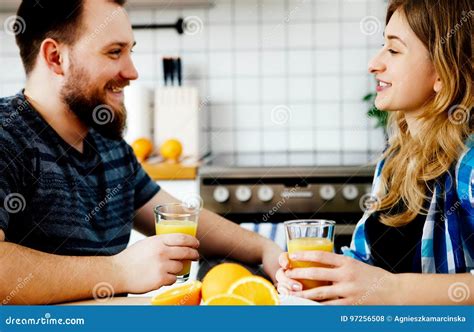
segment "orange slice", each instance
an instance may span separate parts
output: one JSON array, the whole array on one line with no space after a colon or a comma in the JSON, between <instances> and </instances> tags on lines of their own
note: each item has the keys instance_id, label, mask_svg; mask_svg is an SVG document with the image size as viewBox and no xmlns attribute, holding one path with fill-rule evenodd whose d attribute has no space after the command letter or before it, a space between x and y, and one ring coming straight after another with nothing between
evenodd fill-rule
<instances>
[{"instance_id":1,"label":"orange slice","mask_svg":"<svg viewBox=\"0 0 474 332\"><path fill-rule=\"evenodd\" d=\"M192 281L192 282L181 285L168 290L154 296L150 302L154 305L199 305L201 301L201 290L202 284L198 281Z\"/></svg>"},{"instance_id":2,"label":"orange slice","mask_svg":"<svg viewBox=\"0 0 474 332\"><path fill-rule=\"evenodd\" d=\"M202 290L202 297L204 301L216 295L222 294L226 294L233 283L243 277L250 276L252 275L250 271L238 264L232 263L224 263L215 266L206 274L202 282L203 283Z\"/></svg>"},{"instance_id":3,"label":"orange slice","mask_svg":"<svg viewBox=\"0 0 474 332\"><path fill-rule=\"evenodd\" d=\"M207 305L254 305L254 303L243 297L237 295L229 294L221 294L210 297L204 304Z\"/></svg>"},{"instance_id":4,"label":"orange slice","mask_svg":"<svg viewBox=\"0 0 474 332\"><path fill-rule=\"evenodd\" d=\"M245 298L253 303L257 305L279 305L279 299L277 291L273 285L267 280L261 277L257 276L247 276L249 277L244 277L234 282L230 287L228 293L231 294L240 296Z\"/></svg>"}]
</instances>

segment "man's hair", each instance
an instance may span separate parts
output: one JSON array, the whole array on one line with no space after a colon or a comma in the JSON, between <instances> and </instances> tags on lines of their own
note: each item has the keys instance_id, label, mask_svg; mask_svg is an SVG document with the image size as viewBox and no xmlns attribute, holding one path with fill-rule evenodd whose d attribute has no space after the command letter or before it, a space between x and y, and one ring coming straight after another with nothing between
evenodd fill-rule
<instances>
[{"instance_id":1,"label":"man's hair","mask_svg":"<svg viewBox=\"0 0 474 332\"><path fill-rule=\"evenodd\" d=\"M33 71L40 48L42 42L47 38L51 38L61 43L72 45L78 40L81 35L82 14L85 0L23 0L17 12L17 17L14 28L18 32L16 35L16 42L20 50L20 55L27 75ZM123 6L127 0L108 0Z\"/></svg>"}]
</instances>

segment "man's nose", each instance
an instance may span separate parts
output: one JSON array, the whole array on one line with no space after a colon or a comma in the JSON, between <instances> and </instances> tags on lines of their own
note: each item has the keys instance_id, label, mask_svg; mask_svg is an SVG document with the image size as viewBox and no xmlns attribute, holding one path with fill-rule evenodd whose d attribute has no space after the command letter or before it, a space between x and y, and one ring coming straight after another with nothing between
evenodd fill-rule
<instances>
[{"instance_id":1,"label":"man's nose","mask_svg":"<svg viewBox=\"0 0 474 332\"><path fill-rule=\"evenodd\" d=\"M139 76L139 75L131 58L132 57L128 57L128 58L124 64L121 73L122 78L129 80L136 80Z\"/></svg>"}]
</instances>

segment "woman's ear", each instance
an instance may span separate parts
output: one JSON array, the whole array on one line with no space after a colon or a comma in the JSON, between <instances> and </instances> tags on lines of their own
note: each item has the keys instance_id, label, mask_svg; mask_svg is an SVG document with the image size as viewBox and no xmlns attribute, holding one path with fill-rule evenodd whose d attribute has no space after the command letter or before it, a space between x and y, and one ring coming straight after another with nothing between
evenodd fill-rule
<instances>
[{"instance_id":1,"label":"woman's ear","mask_svg":"<svg viewBox=\"0 0 474 332\"><path fill-rule=\"evenodd\" d=\"M437 77L433 87L433 90L437 93L439 93L443 87L443 85L441 79L438 77Z\"/></svg>"}]
</instances>

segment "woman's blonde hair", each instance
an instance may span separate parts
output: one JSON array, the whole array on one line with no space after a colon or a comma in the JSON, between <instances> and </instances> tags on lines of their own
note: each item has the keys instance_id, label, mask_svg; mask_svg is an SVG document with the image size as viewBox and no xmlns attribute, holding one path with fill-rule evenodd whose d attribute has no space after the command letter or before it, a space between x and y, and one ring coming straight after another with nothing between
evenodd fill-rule
<instances>
[{"instance_id":1,"label":"woman's blonde hair","mask_svg":"<svg viewBox=\"0 0 474 332\"><path fill-rule=\"evenodd\" d=\"M381 211L380 222L390 226L402 226L413 220L418 213L427 214L425 203L433 189L429 184L449 170L465 148L465 141L472 132L471 110L473 105L473 48L472 33L474 11L470 8L473 0L393 0L389 3L386 19L386 25L395 11L400 10L405 16L411 28L428 50L430 58L442 82L442 89L426 102L421 118L420 134L412 137L409 133L407 123L402 112L391 112L388 121L388 132L389 136L388 147L382 157L386 160L381 175L382 193L377 211ZM396 211L396 206L404 206L407 208ZM390 212L393 207L396 212Z\"/></svg>"}]
</instances>

